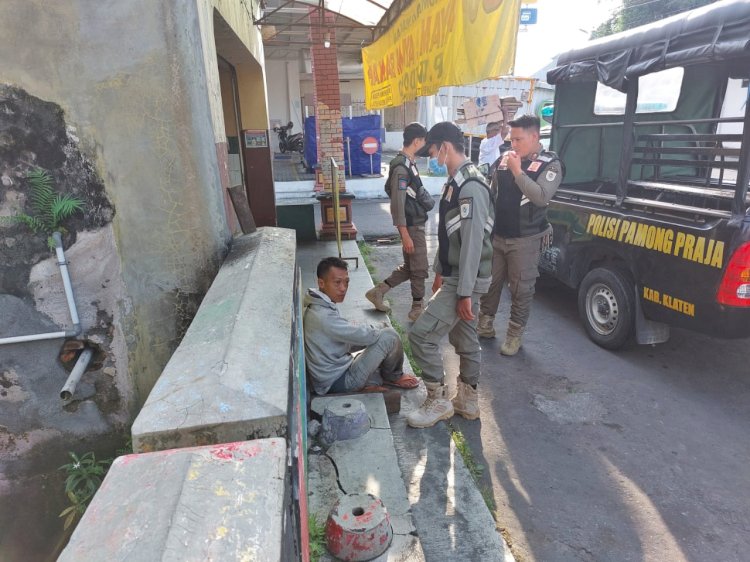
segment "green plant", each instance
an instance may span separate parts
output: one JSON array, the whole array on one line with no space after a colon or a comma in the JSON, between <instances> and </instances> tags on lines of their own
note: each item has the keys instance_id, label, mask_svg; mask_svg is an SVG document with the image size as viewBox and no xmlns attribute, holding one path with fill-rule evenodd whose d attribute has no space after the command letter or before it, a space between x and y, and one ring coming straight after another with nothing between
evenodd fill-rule
<instances>
[{"instance_id":1,"label":"green plant","mask_svg":"<svg viewBox=\"0 0 750 562\"><path fill-rule=\"evenodd\" d=\"M449 430L457 450L461 456L467 469L478 488L488 509L494 518L496 515L496 506L492 490L481 486L480 480L484 472L484 466L476 461L470 447L463 434L460 430L454 428L452 424L448 423Z\"/></svg>"},{"instance_id":2,"label":"green plant","mask_svg":"<svg viewBox=\"0 0 750 562\"><path fill-rule=\"evenodd\" d=\"M31 215L21 212L9 217L5 217L5 221L24 224L36 234L46 234L48 246L52 249L55 245L51 235L54 231L67 232L61 223L75 213L84 210L84 201L69 194L59 194L54 191L52 179L48 172L40 168L34 168L27 172L26 179L31 189L30 201L35 214Z\"/></svg>"},{"instance_id":3,"label":"green plant","mask_svg":"<svg viewBox=\"0 0 750 562\"><path fill-rule=\"evenodd\" d=\"M317 562L322 555L326 553L325 540L325 528L324 524L320 523L315 514L310 514L308 518L309 548L309 553L311 562Z\"/></svg>"},{"instance_id":4,"label":"green plant","mask_svg":"<svg viewBox=\"0 0 750 562\"><path fill-rule=\"evenodd\" d=\"M74 452L68 452L73 462L60 466L58 470L64 470L67 474L65 482L65 492L71 504L58 515L65 518L64 526L65 530L79 517L83 514L91 499L97 490L112 461L111 459L97 460L93 452L88 452L79 457Z\"/></svg>"}]
</instances>

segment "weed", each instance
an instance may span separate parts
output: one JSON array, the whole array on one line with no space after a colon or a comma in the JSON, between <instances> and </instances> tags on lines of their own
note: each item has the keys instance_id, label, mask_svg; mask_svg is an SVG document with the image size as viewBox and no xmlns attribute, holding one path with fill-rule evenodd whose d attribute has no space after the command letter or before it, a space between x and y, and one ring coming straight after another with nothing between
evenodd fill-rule
<instances>
[{"instance_id":1,"label":"weed","mask_svg":"<svg viewBox=\"0 0 750 562\"><path fill-rule=\"evenodd\" d=\"M486 487L481 486L480 480L484 472L484 466L476 461L468 443L460 430L454 428L452 424L448 423L449 429L457 450L461 456L467 469L478 488L483 498L485 504L494 518L496 517L496 506L492 490Z\"/></svg>"},{"instance_id":2,"label":"weed","mask_svg":"<svg viewBox=\"0 0 750 562\"><path fill-rule=\"evenodd\" d=\"M375 276L375 270L374 266L372 262L371 253L371 248L366 242L362 241L358 241L357 243L361 254L368 270L374 283L378 283Z\"/></svg>"},{"instance_id":3,"label":"weed","mask_svg":"<svg viewBox=\"0 0 750 562\"><path fill-rule=\"evenodd\" d=\"M51 234L56 231L67 232L61 223L75 213L83 210L84 201L67 194L59 194L54 191L51 177L47 171L40 168L35 168L27 172L26 179L31 188L31 205L35 213L31 215L22 212L8 217L3 217L5 222L18 223L24 224L36 234L46 234L48 246L53 249L55 244Z\"/></svg>"},{"instance_id":4,"label":"weed","mask_svg":"<svg viewBox=\"0 0 750 562\"><path fill-rule=\"evenodd\" d=\"M82 516L91 499L97 490L112 461L111 459L97 460L93 452L88 452L79 457L74 452L68 452L73 462L62 466L58 469L66 471L67 475L65 482L65 492L71 505L61 512L59 517L65 517L64 529L68 528L76 519Z\"/></svg>"},{"instance_id":5,"label":"weed","mask_svg":"<svg viewBox=\"0 0 750 562\"><path fill-rule=\"evenodd\" d=\"M325 528L324 524L320 523L315 514L310 514L308 518L309 546L309 553L311 562L317 562L322 555L326 553L325 538Z\"/></svg>"}]
</instances>

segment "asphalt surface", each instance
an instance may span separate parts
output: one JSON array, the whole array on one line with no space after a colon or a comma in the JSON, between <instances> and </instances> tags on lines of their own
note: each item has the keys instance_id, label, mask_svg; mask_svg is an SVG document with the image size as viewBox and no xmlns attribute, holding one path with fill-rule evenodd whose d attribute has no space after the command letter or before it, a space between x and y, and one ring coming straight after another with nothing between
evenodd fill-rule
<instances>
[{"instance_id":1,"label":"asphalt surface","mask_svg":"<svg viewBox=\"0 0 750 562\"><path fill-rule=\"evenodd\" d=\"M750 561L750 340L721 340L673 328L671 341L657 346L634 346L619 352L608 352L588 340L577 314L575 292L550 280L541 280L538 286L531 318L520 354L510 358L499 355L510 305L504 293L495 324L497 339L483 339L483 372L480 387L481 420L470 422L454 416L452 423L464 433L477 460L485 466L482 485L491 488L497 505L496 517L519 561ZM361 237L384 241L394 234L386 200L355 200L353 216ZM378 280L386 277L401 260L400 245L376 244L371 252ZM408 329L409 287L407 283L388 292L397 320ZM449 378L457 376L458 358L446 341L444 354ZM434 214L428 230L428 251L434 256L437 243Z\"/></svg>"}]
</instances>

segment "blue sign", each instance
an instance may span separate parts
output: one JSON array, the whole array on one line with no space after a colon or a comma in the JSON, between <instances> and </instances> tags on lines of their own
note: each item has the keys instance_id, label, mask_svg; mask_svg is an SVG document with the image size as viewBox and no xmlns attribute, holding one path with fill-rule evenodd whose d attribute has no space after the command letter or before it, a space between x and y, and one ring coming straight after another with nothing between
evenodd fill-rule
<instances>
[{"instance_id":1,"label":"blue sign","mask_svg":"<svg viewBox=\"0 0 750 562\"><path fill-rule=\"evenodd\" d=\"M537 24L537 8L521 8L520 13L520 24L525 25Z\"/></svg>"}]
</instances>

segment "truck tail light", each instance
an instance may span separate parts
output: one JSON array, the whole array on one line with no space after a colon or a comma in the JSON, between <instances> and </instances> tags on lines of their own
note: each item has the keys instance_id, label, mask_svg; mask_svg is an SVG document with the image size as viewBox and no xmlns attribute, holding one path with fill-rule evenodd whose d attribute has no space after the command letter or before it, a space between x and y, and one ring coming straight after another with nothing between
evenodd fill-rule
<instances>
[{"instance_id":1,"label":"truck tail light","mask_svg":"<svg viewBox=\"0 0 750 562\"><path fill-rule=\"evenodd\" d=\"M742 307L750 307L750 242L747 242L738 248L732 256L728 264L717 293L717 302L724 305Z\"/></svg>"}]
</instances>

